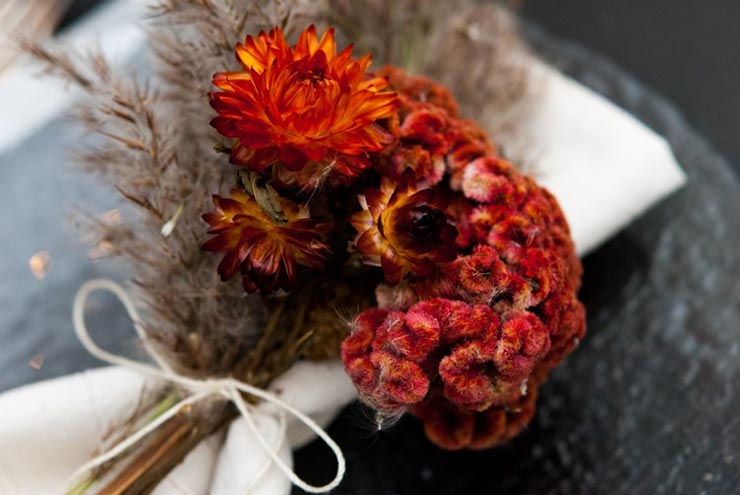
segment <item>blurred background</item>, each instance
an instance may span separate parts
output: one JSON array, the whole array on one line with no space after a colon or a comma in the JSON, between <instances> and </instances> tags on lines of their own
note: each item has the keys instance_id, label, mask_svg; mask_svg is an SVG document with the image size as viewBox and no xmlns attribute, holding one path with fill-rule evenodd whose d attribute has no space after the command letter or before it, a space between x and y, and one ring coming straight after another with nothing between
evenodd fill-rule
<instances>
[{"instance_id":1,"label":"blurred background","mask_svg":"<svg viewBox=\"0 0 740 495\"><path fill-rule=\"evenodd\" d=\"M535 22L553 34L580 44L609 58L646 85L677 105L688 120L731 160L735 174L740 174L740 113L740 69L737 64L740 59L740 42L737 31L740 20L740 3L735 0L653 0L631 1L595 0L510 0L511 5L519 9L525 18ZM2 37L19 27L23 33L33 32L40 36L56 31L61 31L109 0L0 0L0 46L7 47ZM2 47L0 51L0 76L12 62L12 51Z\"/></svg>"}]
</instances>

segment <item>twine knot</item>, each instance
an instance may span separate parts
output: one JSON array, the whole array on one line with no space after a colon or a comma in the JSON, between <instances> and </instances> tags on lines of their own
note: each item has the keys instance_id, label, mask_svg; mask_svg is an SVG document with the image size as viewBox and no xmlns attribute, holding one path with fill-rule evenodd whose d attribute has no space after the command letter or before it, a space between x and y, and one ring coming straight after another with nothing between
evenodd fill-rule
<instances>
[{"instance_id":1,"label":"twine knot","mask_svg":"<svg viewBox=\"0 0 740 495\"><path fill-rule=\"evenodd\" d=\"M73 322L76 335L88 352L103 361L120 366L144 375L168 381L186 388L191 394L175 404L155 419L108 450L85 464L74 473L73 479L94 468L116 457L133 446L178 413L182 408L216 396L220 396L233 403L270 459L244 491L249 494L251 489L268 470L273 462L287 476L294 485L310 493L326 493L339 485L345 473L346 463L341 449L327 433L309 417L271 393L233 378L194 378L177 373L153 347L141 325L139 315L132 300L123 287L108 279L97 279L86 282L77 292L73 306ZM85 324L84 311L88 295L97 290L106 290L115 295L124 306L145 349L157 366L153 366L105 351L94 342ZM334 479L326 485L316 486L306 483L280 458L278 451L285 438L285 413L292 415L319 436L333 452L337 462L337 470ZM252 414L255 407L244 400L243 394L249 394L275 406L280 413L278 446L271 446L256 426Z\"/></svg>"}]
</instances>

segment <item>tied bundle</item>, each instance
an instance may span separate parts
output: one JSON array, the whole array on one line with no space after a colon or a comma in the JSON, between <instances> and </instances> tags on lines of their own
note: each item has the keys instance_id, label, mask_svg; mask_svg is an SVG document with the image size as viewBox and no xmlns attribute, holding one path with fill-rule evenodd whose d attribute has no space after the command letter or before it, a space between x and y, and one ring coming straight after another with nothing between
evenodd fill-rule
<instances>
[{"instance_id":1,"label":"tied bundle","mask_svg":"<svg viewBox=\"0 0 740 495\"><path fill-rule=\"evenodd\" d=\"M226 377L247 385L232 390L244 400L190 402L181 411L170 410L161 428L151 430L125 466L116 465L120 457L108 456L75 488L77 494L112 472L115 477L100 493L140 493L150 490L204 438L223 427L261 396L248 391L262 388L299 361L340 357L362 400L384 417L409 412L421 420L428 438L443 449L487 448L514 437L533 416L537 390L549 373L576 345L585 332L584 308L576 297L582 269L557 199L508 161L499 145L470 117L480 118L491 131L491 111L509 112L524 90L525 79L514 61L520 50L507 16L496 7L464 2L456 19L474 18L498 33L494 44L479 32L448 25L444 2L393 2L247 2L238 6L230 2L171 0L156 7L151 42L158 61L157 87L119 78L101 56L91 55L86 63L37 45L30 50L93 97L77 114L99 137L80 152L80 162L117 189L133 208L125 222L95 217L88 219L99 252L129 258L142 317L135 324L166 363L167 376ZM356 57L353 46L338 49L338 33L374 51L388 65L373 69L370 55ZM463 64L451 43L486 59L488 71ZM186 392L174 388L151 407L161 413L164 404L182 404ZM446 85L408 70L431 73L459 90L459 102Z\"/></svg>"},{"instance_id":2,"label":"tied bundle","mask_svg":"<svg viewBox=\"0 0 740 495\"><path fill-rule=\"evenodd\" d=\"M369 73L370 58L353 59L350 46L338 54L333 29L319 37L313 26L302 32L294 48L288 45L280 28L251 37L235 48L242 70L217 74L212 82L221 90L211 94L211 104L218 114L210 123L224 136L233 139L228 148L238 181L229 198L214 196L216 212L203 215L212 228L204 250L225 252L217 271L225 281L240 272L244 290L269 295L281 289L285 301L319 311L340 284L356 288L351 296L357 307L365 306L374 291L379 308L366 309L349 323L350 334L342 344L342 359L363 400L383 413L410 410L422 420L430 440L445 448L486 448L515 435L532 417L537 387L585 333L584 309L576 297L582 271L565 220L555 198L501 157L482 129L459 116L458 105L446 87L393 66ZM321 282L326 288L319 300L306 303L307 294ZM330 342L344 334L340 332L325 339Z\"/></svg>"}]
</instances>

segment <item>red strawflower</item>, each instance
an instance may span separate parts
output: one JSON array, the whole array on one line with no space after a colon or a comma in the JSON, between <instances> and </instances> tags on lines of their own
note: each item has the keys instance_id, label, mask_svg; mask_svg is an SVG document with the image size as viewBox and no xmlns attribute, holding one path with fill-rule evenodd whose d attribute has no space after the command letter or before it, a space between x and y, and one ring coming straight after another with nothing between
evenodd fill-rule
<instances>
[{"instance_id":1,"label":"red strawflower","mask_svg":"<svg viewBox=\"0 0 740 495\"><path fill-rule=\"evenodd\" d=\"M213 199L217 212L203 215L204 220L212 226L208 232L215 236L203 244L203 249L209 251L226 252L218 268L222 280L228 280L240 269L245 290L250 293L259 290L266 295L280 289L289 291L296 281L297 265L320 269L325 263L329 248L322 242L322 234L326 232L326 227L309 218L293 204L285 200L281 204L286 218L283 222L272 219L260 207L254 197L239 189L234 189L229 199L214 195Z\"/></svg>"},{"instance_id":2,"label":"red strawflower","mask_svg":"<svg viewBox=\"0 0 740 495\"><path fill-rule=\"evenodd\" d=\"M364 262L371 265L382 266L386 281L391 284L397 284L409 273L419 276L429 275L433 273L437 264L454 259L456 252L455 239L458 231L449 223L446 211L446 201L439 191L417 183L410 169L399 184L385 177L379 189L369 189L359 198L363 210L353 215L351 219L352 226L360 233L355 242L357 250L362 253Z\"/></svg>"},{"instance_id":3,"label":"red strawflower","mask_svg":"<svg viewBox=\"0 0 740 495\"><path fill-rule=\"evenodd\" d=\"M232 161L258 171L275 164L295 173L307 167L311 170L303 185L314 185L330 174L351 178L370 165L366 153L381 151L394 138L376 122L393 116L398 104L395 92L383 91L387 84L387 79L366 74L372 60L369 55L356 60L351 55L351 45L338 54L333 29L328 30L319 40L315 27L311 26L301 34L296 45L290 48L278 27L268 33L261 32L256 39L248 35L244 44L237 45L236 54L242 67L241 71L217 73L212 82L222 91L211 93L211 105L220 114L210 122L222 135L236 140L232 153Z\"/></svg>"}]
</instances>

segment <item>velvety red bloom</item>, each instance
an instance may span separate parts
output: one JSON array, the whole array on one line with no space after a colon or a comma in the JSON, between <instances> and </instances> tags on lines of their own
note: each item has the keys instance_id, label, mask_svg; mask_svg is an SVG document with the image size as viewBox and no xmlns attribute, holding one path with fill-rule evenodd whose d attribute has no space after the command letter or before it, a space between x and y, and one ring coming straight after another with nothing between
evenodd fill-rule
<instances>
[{"instance_id":1,"label":"velvety red bloom","mask_svg":"<svg viewBox=\"0 0 740 495\"><path fill-rule=\"evenodd\" d=\"M578 346L586 331L585 308L575 297L565 292L549 297L540 306L542 310L542 320L551 330L551 349L534 370L530 380L533 384L545 382L549 372L554 368L569 354Z\"/></svg>"},{"instance_id":2,"label":"velvety red bloom","mask_svg":"<svg viewBox=\"0 0 740 495\"><path fill-rule=\"evenodd\" d=\"M455 137L455 141L451 149L446 158L447 166L450 177L449 182L450 188L457 191L461 189L462 181L462 176L469 164L479 158L487 158L499 161L496 157L497 149L489 140L486 134L481 128L471 121L459 119L454 123Z\"/></svg>"},{"instance_id":3,"label":"velvety red bloom","mask_svg":"<svg viewBox=\"0 0 740 495\"><path fill-rule=\"evenodd\" d=\"M408 273L416 275L429 275L434 272L436 264L454 259L456 252L455 238L458 231L449 223L446 211L446 202L439 191L416 183L413 172L409 171L398 185L392 180L384 178L379 189L368 189L360 199L363 210L352 216L351 223L359 234L355 244L367 264L382 266L386 281L391 284L399 283Z\"/></svg>"},{"instance_id":4,"label":"velvety red bloom","mask_svg":"<svg viewBox=\"0 0 740 495\"><path fill-rule=\"evenodd\" d=\"M243 285L247 292L260 291L267 294L279 289L290 290L296 280L297 265L320 269L325 263L328 248L322 241L322 234L326 229L310 218L304 218L297 206L286 201L282 203L285 221L275 221L264 212L254 198L242 190L234 189L229 199L215 195L213 199L217 212L205 214L203 218L212 226L208 233L215 236L203 244L203 249L208 251L227 252L217 268L222 280L229 280L239 269L243 277Z\"/></svg>"},{"instance_id":5,"label":"velvety red bloom","mask_svg":"<svg viewBox=\"0 0 740 495\"><path fill-rule=\"evenodd\" d=\"M455 266L456 281L455 285L460 293L465 295L465 299L472 302L490 304L506 289L510 274L509 269L500 258L498 252L489 246L479 245L474 250L472 254L456 259Z\"/></svg>"},{"instance_id":6,"label":"velvety red bloom","mask_svg":"<svg viewBox=\"0 0 740 495\"><path fill-rule=\"evenodd\" d=\"M412 407L412 413L422 421L427 437L438 446L448 450L457 450L465 448L475 450L486 449L503 443L518 435L534 416L537 394L536 388L529 388L525 395L521 395L511 404L504 406L494 406L482 412L472 412L460 409L453 404L442 399L426 401Z\"/></svg>"},{"instance_id":7,"label":"velvety red bloom","mask_svg":"<svg viewBox=\"0 0 740 495\"><path fill-rule=\"evenodd\" d=\"M496 411L519 402L528 389L527 381L537 364L542 361L550 349L549 330L536 315L528 312L517 312L500 317L487 305L472 305L459 300L434 299L416 303L407 312L373 309L361 314L354 322L352 332L342 346L342 356L348 373L353 378L363 400L384 411L407 409L419 415L434 431L430 438L448 449L470 446L473 436L471 418L491 418ZM445 423L439 424L441 412L455 415L468 426L441 433L440 429Z\"/></svg>"},{"instance_id":8,"label":"velvety red bloom","mask_svg":"<svg viewBox=\"0 0 740 495\"><path fill-rule=\"evenodd\" d=\"M374 165L381 175L397 179L410 167L418 180L424 180L431 186L442 181L445 171L450 173L450 188L459 191L462 169L469 163L477 158L494 155L495 148L481 129L471 121L460 119L458 105L447 88L425 77L408 75L397 67L387 66L379 72L388 78L390 87L397 91L400 104L397 116L391 120L390 128L397 140L389 160L375 160Z\"/></svg>"},{"instance_id":9,"label":"velvety red bloom","mask_svg":"<svg viewBox=\"0 0 740 495\"><path fill-rule=\"evenodd\" d=\"M576 297L582 271L563 215L554 197L497 155L479 126L456 117L456 108L434 84L390 70L392 87L398 91L401 102L398 118L390 127L398 142L374 161L375 171L385 179L381 190L367 196L367 206L354 223L370 232L363 241L364 253L379 257L388 247L388 240L380 235L385 226L384 212L388 210L404 162L417 181L432 182L451 199L444 208L448 221L456 227L457 257L446 262L436 259L433 270L422 270L396 284L382 285L375 290L379 308L360 314L342 348L343 361L363 400L382 411L407 411L419 417L430 440L445 449L486 448L514 437L533 416L538 388L550 372L578 343L585 333L585 311ZM434 163L444 163L444 174ZM403 378L393 371L406 370Z\"/></svg>"},{"instance_id":10,"label":"velvety red bloom","mask_svg":"<svg viewBox=\"0 0 740 495\"><path fill-rule=\"evenodd\" d=\"M456 139L454 125L456 121L450 118L448 112L442 108L429 106L417 109L409 113L403 120L399 130L401 138L412 143L419 143L434 156L445 156L452 148Z\"/></svg>"},{"instance_id":11,"label":"velvety red bloom","mask_svg":"<svg viewBox=\"0 0 740 495\"><path fill-rule=\"evenodd\" d=\"M398 94L401 104L402 112L428 105L446 110L451 117L455 118L459 116L459 106L451 92L447 87L423 76L412 75L398 67L389 65L384 67L378 72L381 76L386 77L390 85Z\"/></svg>"},{"instance_id":12,"label":"velvety red bloom","mask_svg":"<svg viewBox=\"0 0 740 495\"><path fill-rule=\"evenodd\" d=\"M354 382L365 401L386 412L395 410L406 405L417 403L425 397L429 386L429 380L417 361L422 361L426 353L434 347L428 343L435 338L433 334L436 330L438 336L439 329L425 327L417 325L410 328L404 323L404 313L392 313L377 309L371 309L358 316L354 322L352 332L342 345L342 354L347 372ZM412 343L419 340L424 345L419 349L414 349Z\"/></svg>"},{"instance_id":13,"label":"velvety red bloom","mask_svg":"<svg viewBox=\"0 0 740 495\"><path fill-rule=\"evenodd\" d=\"M328 30L320 39L313 26L302 32L294 48L288 45L281 30L275 27L269 34L261 32L256 39L248 35L244 44L237 45L236 54L242 67L242 71L217 73L212 82L222 91L211 93L211 104L219 115L210 122L225 137L236 139L231 160L259 171L271 165L279 165L293 173L309 167L315 180L330 173L342 176L353 176L370 165L366 153L380 151L392 141L392 136L376 122L393 116L398 104L395 92L383 91L387 84L386 78L368 76L367 71L371 63L370 55L358 59L352 58L351 45L338 54L333 29Z\"/></svg>"},{"instance_id":14,"label":"velvety red bloom","mask_svg":"<svg viewBox=\"0 0 740 495\"><path fill-rule=\"evenodd\" d=\"M514 196L514 186L511 182L510 178L505 175L502 170L503 166L495 167L506 162L502 160L498 160L490 159L477 159L465 167L462 179L462 191L466 197L480 203L491 203L504 204L511 203Z\"/></svg>"}]
</instances>

